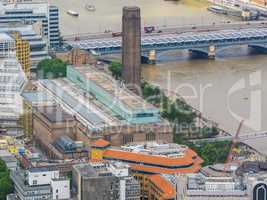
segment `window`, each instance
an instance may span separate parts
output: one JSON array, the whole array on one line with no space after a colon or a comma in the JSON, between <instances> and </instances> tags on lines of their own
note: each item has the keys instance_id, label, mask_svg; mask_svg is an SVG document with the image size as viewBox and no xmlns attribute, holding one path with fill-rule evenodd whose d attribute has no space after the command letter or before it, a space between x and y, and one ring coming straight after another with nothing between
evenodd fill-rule
<instances>
[{"instance_id":1,"label":"window","mask_svg":"<svg viewBox=\"0 0 267 200\"><path fill-rule=\"evenodd\" d=\"M150 132L146 134L146 141L152 141L156 139L156 136L154 132Z\"/></svg>"},{"instance_id":2,"label":"window","mask_svg":"<svg viewBox=\"0 0 267 200\"><path fill-rule=\"evenodd\" d=\"M123 135L123 144L127 144L128 143L133 142L133 135L127 134L129 135Z\"/></svg>"}]
</instances>

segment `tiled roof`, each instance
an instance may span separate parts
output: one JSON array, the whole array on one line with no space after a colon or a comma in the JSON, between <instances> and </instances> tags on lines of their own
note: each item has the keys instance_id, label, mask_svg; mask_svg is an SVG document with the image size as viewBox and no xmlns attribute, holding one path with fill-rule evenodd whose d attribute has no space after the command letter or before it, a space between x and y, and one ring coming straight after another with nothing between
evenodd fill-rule
<instances>
[{"instance_id":1,"label":"tiled roof","mask_svg":"<svg viewBox=\"0 0 267 200\"><path fill-rule=\"evenodd\" d=\"M92 145L94 147L106 147L110 145L110 142L107 141L103 139L99 139L95 141Z\"/></svg>"},{"instance_id":2,"label":"tiled roof","mask_svg":"<svg viewBox=\"0 0 267 200\"><path fill-rule=\"evenodd\" d=\"M165 199L175 198L176 193L175 190L169 181L168 181L160 175L158 174L154 175L152 175L148 177L150 182L151 182L159 188L163 193L162 197Z\"/></svg>"},{"instance_id":3,"label":"tiled roof","mask_svg":"<svg viewBox=\"0 0 267 200\"><path fill-rule=\"evenodd\" d=\"M110 149L105 151L103 155L104 159L115 159L127 162L128 161L132 161L137 163L141 163L151 165L158 165L164 167L164 166L169 167L176 167L182 166L187 167L190 165L194 165L195 161L195 160L199 158L196 153L192 150L188 148L188 149L185 150L184 155L183 157L176 158L172 158L164 156L158 155L149 155L140 153L130 152L120 150L116 150ZM198 160L201 161L201 160L202 159Z\"/></svg>"}]
</instances>

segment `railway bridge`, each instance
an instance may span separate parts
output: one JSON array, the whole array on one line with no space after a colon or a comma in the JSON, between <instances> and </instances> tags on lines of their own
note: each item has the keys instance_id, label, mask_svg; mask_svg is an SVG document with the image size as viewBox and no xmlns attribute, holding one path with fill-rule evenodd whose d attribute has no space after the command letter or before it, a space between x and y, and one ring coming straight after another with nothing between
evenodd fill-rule
<instances>
[{"instance_id":1,"label":"railway bridge","mask_svg":"<svg viewBox=\"0 0 267 200\"><path fill-rule=\"evenodd\" d=\"M267 51L267 28L249 28L251 29L231 30L224 30L209 32L198 32L179 34L174 34L143 36L142 35L141 44L143 55L148 55L152 52L156 52L159 53L165 51L182 49L180 50L188 50L195 53L204 55L210 58L214 58L216 56L216 52L228 47L240 45L247 45L261 51ZM72 48L76 47L85 50L90 51L94 53L102 55L107 54L113 54L120 53L122 44L121 37L112 37L114 38L91 39L76 41L65 41Z\"/></svg>"}]
</instances>

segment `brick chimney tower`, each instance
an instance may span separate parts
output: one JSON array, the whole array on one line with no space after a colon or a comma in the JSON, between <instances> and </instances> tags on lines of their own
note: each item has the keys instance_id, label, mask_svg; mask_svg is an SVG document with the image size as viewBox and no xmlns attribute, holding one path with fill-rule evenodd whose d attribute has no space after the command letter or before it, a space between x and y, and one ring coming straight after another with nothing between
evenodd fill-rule
<instances>
[{"instance_id":1,"label":"brick chimney tower","mask_svg":"<svg viewBox=\"0 0 267 200\"><path fill-rule=\"evenodd\" d=\"M141 23L140 8L138 7L124 7L123 9L122 28L122 76L126 83L129 87L135 90L140 86L141 72Z\"/></svg>"}]
</instances>

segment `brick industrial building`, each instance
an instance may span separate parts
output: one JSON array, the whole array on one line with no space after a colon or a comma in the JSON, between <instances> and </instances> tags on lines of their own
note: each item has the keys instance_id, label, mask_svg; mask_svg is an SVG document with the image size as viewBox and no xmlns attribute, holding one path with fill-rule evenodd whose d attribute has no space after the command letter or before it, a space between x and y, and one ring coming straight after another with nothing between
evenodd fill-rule
<instances>
[{"instance_id":1,"label":"brick industrial building","mask_svg":"<svg viewBox=\"0 0 267 200\"><path fill-rule=\"evenodd\" d=\"M127 89L123 87L115 80L111 76L104 73L89 66L84 66L76 67L68 66L67 73L67 78L52 80L41 80L38 82L37 93L43 94L44 105L42 105L42 97L38 104L35 97L29 94L23 95L27 102L27 106L28 118L27 122L28 126L32 123L33 131L31 131L38 142L48 149L62 134L67 134L73 141L82 141L86 147L90 147L93 142L100 138L104 138L112 143L112 145L120 145L132 142L150 141L155 140L168 142L172 142L172 128L169 122L160 117L158 108L146 103L143 99ZM49 99L54 101L54 104L45 102ZM64 119L67 115L68 120ZM29 126L27 129L32 130ZM58 113L66 113L61 115Z\"/></svg>"}]
</instances>

